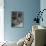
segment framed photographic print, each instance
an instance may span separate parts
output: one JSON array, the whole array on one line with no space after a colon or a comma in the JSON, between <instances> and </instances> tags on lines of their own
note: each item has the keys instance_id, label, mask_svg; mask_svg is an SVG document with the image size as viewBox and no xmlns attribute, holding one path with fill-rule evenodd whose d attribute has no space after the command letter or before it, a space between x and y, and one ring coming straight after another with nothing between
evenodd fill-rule
<instances>
[{"instance_id":1,"label":"framed photographic print","mask_svg":"<svg viewBox=\"0 0 46 46\"><path fill-rule=\"evenodd\" d=\"M14 27L23 27L24 25L24 15L22 11L12 11L11 18L11 26Z\"/></svg>"}]
</instances>

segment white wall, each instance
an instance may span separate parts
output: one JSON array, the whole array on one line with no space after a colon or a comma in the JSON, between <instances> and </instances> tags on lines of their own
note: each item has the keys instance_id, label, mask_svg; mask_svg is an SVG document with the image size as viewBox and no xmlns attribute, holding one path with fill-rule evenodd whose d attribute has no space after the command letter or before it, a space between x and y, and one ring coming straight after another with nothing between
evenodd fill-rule
<instances>
[{"instance_id":1,"label":"white wall","mask_svg":"<svg viewBox=\"0 0 46 46\"><path fill-rule=\"evenodd\" d=\"M0 0L0 42L4 41L4 7L3 9L4 4L3 1L5 0Z\"/></svg>"},{"instance_id":2,"label":"white wall","mask_svg":"<svg viewBox=\"0 0 46 46\"><path fill-rule=\"evenodd\" d=\"M46 9L46 0L40 0L40 7L41 11L44 9ZM42 22L41 20L40 24L44 26L46 26L46 11L43 12L43 17L44 21Z\"/></svg>"},{"instance_id":3,"label":"white wall","mask_svg":"<svg viewBox=\"0 0 46 46\"><path fill-rule=\"evenodd\" d=\"M40 8L41 10L46 9L46 0L40 0ZM43 14L43 17L44 21L39 23L41 24L39 25L42 25L46 27L46 10ZM46 42L45 41L45 43L46 43Z\"/></svg>"}]
</instances>

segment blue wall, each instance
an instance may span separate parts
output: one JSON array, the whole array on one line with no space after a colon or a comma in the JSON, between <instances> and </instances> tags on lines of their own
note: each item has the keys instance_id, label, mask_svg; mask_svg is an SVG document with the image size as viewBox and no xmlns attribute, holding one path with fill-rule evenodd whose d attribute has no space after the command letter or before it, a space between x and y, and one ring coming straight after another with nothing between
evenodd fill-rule
<instances>
[{"instance_id":1,"label":"blue wall","mask_svg":"<svg viewBox=\"0 0 46 46\"><path fill-rule=\"evenodd\" d=\"M5 32L5 35L4 33L5 37L5 40L10 41L17 41L21 38L23 37L31 30L32 26L32 20L35 16L36 17L35 13L39 8L40 10L40 0L5 0L4 6L5 4L4 15L5 15L4 18L5 16L4 21L5 19L4 24L5 28L4 26L5 30L4 28ZM24 13L24 28L12 28L11 25L11 11L23 11Z\"/></svg>"}]
</instances>

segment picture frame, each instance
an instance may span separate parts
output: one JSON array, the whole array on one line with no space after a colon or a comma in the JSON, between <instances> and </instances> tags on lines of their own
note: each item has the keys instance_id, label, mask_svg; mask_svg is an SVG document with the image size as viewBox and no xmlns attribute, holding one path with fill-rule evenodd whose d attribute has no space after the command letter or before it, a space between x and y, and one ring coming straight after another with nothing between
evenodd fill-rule
<instances>
[{"instance_id":1,"label":"picture frame","mask_svg":"<svg viewBox=\"0 0 46 46\"><path fill-rule=\"evenodd\" d=\"M24 15L22 11L12 11L11 14L11 27L24 27Z\"/></svg>"}]
</instances>

